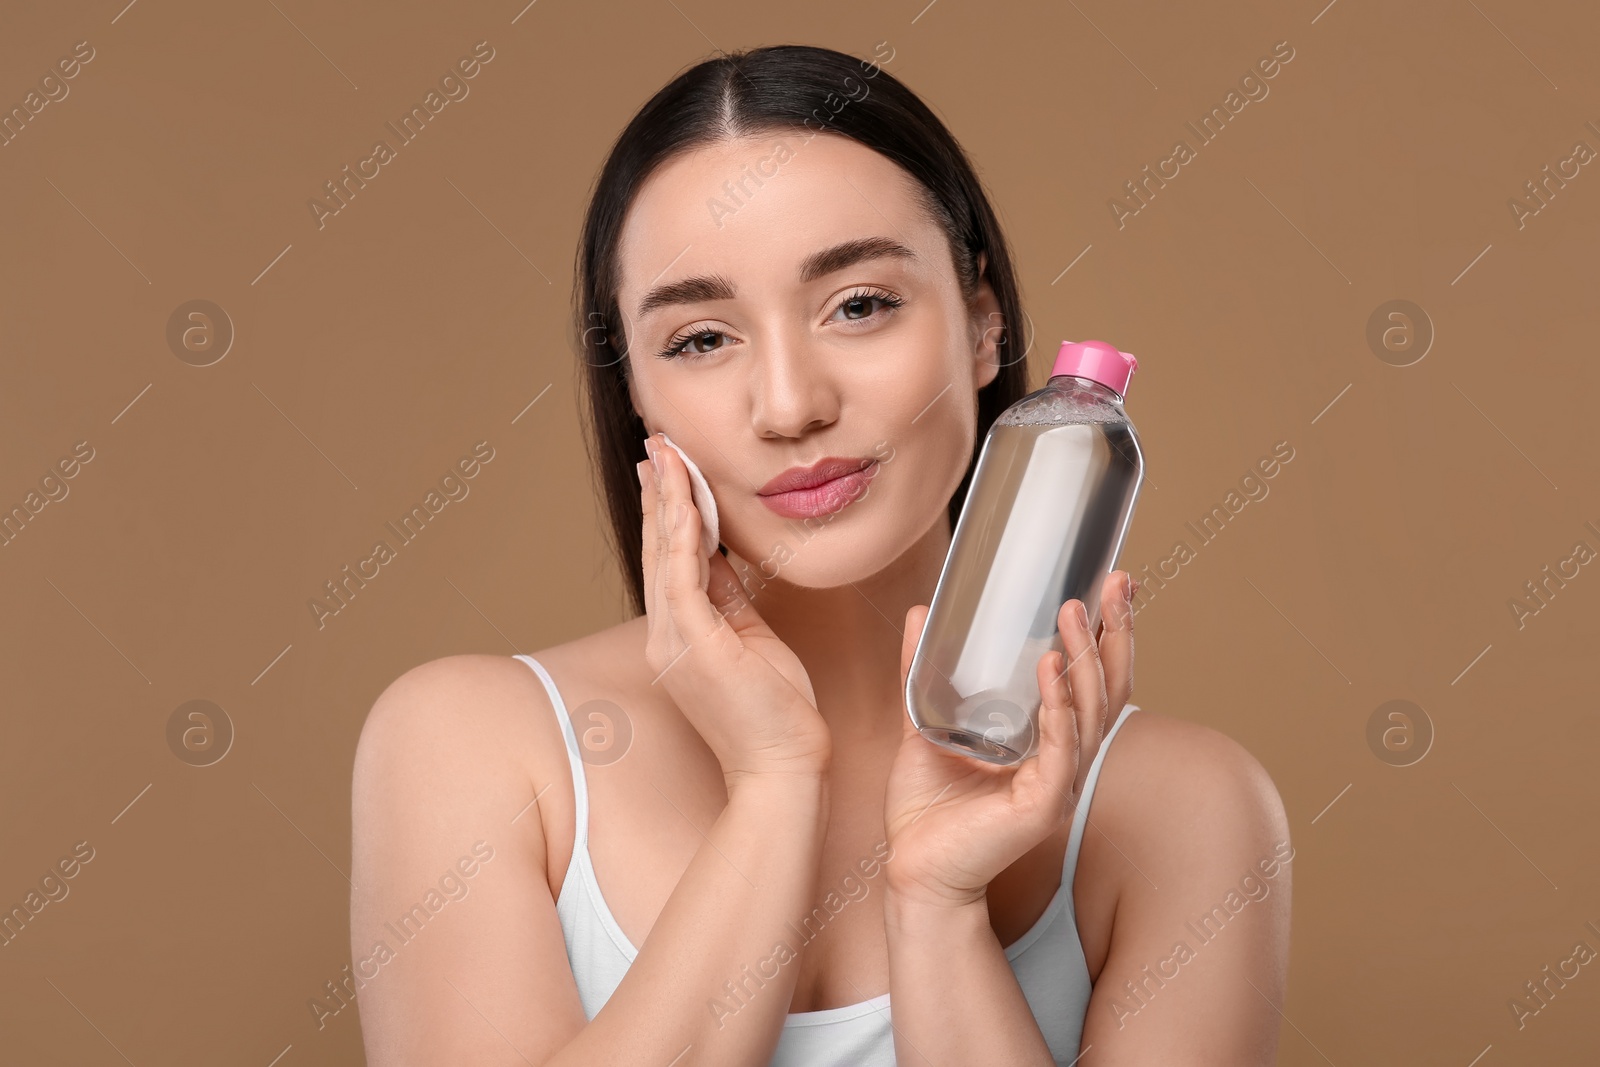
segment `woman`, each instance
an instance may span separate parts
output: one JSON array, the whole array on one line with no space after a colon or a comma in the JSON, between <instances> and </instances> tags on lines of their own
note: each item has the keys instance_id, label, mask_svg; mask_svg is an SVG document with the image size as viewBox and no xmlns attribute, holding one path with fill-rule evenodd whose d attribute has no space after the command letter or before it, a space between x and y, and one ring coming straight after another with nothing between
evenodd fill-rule
<instances>
[{"instance_id":1,"label":"woman","mask_svg":"<svg viewBox=\"0 0 1600 1067\"><path fill-rule=\"evenodd\" d=\"M994 417L1028 389L1016 328L1023 316L1005 238L964 153L929 109L882 68L826 49L783 45L705 61L668 84L625 128L602 170L582 231L576 310L597 461L636 618L526 657L456 655L409 670L379 697L362 732L355 764L352 946L369 1064L821 1064L1267 1064L1273 1061L1288 953L1287 819L1269 776L1243 748L1212 730L1132 706L1132 588L1126 572L1108 576L1096 636L1073 600L1057 616L1066 655L1040 658L1040 753L1011 768L981 763L927 743L908 724L902 684L983 437ZM661 434L697 460L717 506L722 550L705 556L688 467ZM804 475L840 477L819 489L782 491Z\"/></svg>"}]
</instances>

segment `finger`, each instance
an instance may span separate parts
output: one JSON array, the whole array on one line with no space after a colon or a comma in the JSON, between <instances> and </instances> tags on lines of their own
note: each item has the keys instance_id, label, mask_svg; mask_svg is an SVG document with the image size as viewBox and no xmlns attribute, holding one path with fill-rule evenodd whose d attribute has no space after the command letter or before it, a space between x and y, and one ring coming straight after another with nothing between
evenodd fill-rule
<instances>
[{"instance_id":1,"label":"finger","mask_svg":"<svg viewBox=\"0 0 1600 1067\"><path fill-rule=\"evenodd\" d=\"M908 610L903 635L901 654L900 691L903 708L902 723L902 740L920 734L911 719L905 696L910 671L916 647L930 609L928 605L915 605Z\"/></svg>"},{"instance_id":2,"label":"finger","mask_svg":"<svg viewBox=\"0 0 1600 1067\"><path fill-rule=\"evenodd\" d=\"M660 454L663 450L653 434L645 443L651 464L646 474L650 484L650 514L647 538L653 545L652 556L654 567L651 579L655 617L655 628L660 644L657 652L669 661L679 650L665 599L664 589L665 575L668 568L663 518L667 489L661 477Z\"/></svg>"},{"instance_id":3,"label":"finger","mask_svg":"<svg viewBox=\"0 0 1600 1067\"><path fill-rule=\"evenodd\" d=\"M655 515L653 533L655 539L657 568L655 582L657 601L667 631L674 629L666 596L666 586L672 563L669 552L671 513L674 505L673 486L667 477L667 456L672 451L661 444L660 434L652 434L646 441L652 464L652 475L655 487ZM675 656L680 649L674 639L671 651Z\"/></svg>"},{"instance_id":4,"label":"finger","mask_svg":"<svg viewBox=\"0 0 1600 1067\"><path fill-rule=\"evenodd\" d=\"M707 589L707 596L713 607L725 623L738 632L763 624L749 591L730 561L719 552L712 554L708 562L710 573Z\"/></svg>"},{"instance_id":5,"label":"finger","mask_svg":"<svg viewBox=\"0 0 1600 1067\"><path fill-rule=\"evenodd\" d=\"M1073 709L1077 718L1082 751L1087 758L1081 759L1074 785L1074 792L1081 790L1090 763L1103 735L1107 699L1102 668L1097 647L1088 630L1081 600L1073 599L1066 602L1058 614L1058 624L1065 652L1066 671Z\"/></svg>"},{"instance_id":6,"label":"finger","mask_svg":"<svg viewBox=\"0 0 1600 1067\"><path fill-rule=\"evenodd\" d=\"M1041 656L1035 669L1041 695L1041 705L1039 717L1040 741L1038 756L1038 774L1060 798L1063 812L1075 793L1074 786L1081 753L1077 721L1072 709L1069 688L1063 671L1064 659L1061 653L1053 650Z\"/></svg>"},{"instance_id":7,"label":"finger","mask_svg":"<svg viewBox=\"0 0 1600 1067\"><path fill-rule=\"evenodd\" d=\"M641 558L646 616L653 616L655 612L654 588L656 551L655 532L655 495L654 477L650 462L648 458L637 465L641 486Z\"/></svg>"},{"instance_id":8,"label":"finger","mask_svg":"<svg viewBox=\"0 0 1600 1067\"><path fill-rule=\"evenodd\" d=\"M667 477L668 456L675 454L662 443L658 432L647 438L646 446L651 458L651 474L654 490L654 513L652 536L654 540L656 569L653 584L665 657L674 662L684 648L684 642L668 601L667 588L673 565L669 550L673 509L677 499L674 494L674 485Z\"/></svg>"},{"instance_id":9,"label":"finger","mask_svg":"<svg viewBox=\"0 0 1600 1067\"><path fill-rule=\"evenodd\" d=\"M648 623L646 638L646 659L654 671L660 672L673 662L681 649L664 597L663 586L666 559L661 534L662 489L652 458L647 458L642 465L644 487L642 500L643 530L644 585ZM653 456L656 444L647 437L645 444L646 456Z\"/></svg>"},{"instance_id":10,"label":"finger","mask_svg":"<svg viewBox=\"0 0 1600 1067\"><path fill-rule=\"evenodd\" d=\"M736 634L742 635L750 631L761 630L770 632L770 627L759 611L751 587L750 571L746 570L742 577L732 561L717 551L708 558L709 576L706 591L707 598L719 619L718 625L726 625Z\"/></svg>"},{"instance_id":11,"label":"finger","mask_svg":"<svg viewBox=\"0 0 1600 1067\"><path fill-rule=\"evenodd\" d=\"M1131 596L1132 586L1131 576L1126 571L1117 571L1105 582L1102 594L1102 616L1105 621L1105 628L1099 638L1098 646L1106 683L1108 715L1114 716L1120 713L1132 692L1133 680L1133 616Z\"/></svg>"},{"instance_id":12,"label":"finger","mask_svg":"<svg viewBox=\"0 0 1600 1067\"><path fill-rule=\"evenodd\" d=\"M705 562L700 553L701 516L693 503L688 471L677 451L657 441L656 455L661 471L663 505L661 510L662 532L662 593L674 626L683 641L691 643L705 639L725 629L722 618L713 608L700 582L701 569Z\"/></svg>"}]
</instances>

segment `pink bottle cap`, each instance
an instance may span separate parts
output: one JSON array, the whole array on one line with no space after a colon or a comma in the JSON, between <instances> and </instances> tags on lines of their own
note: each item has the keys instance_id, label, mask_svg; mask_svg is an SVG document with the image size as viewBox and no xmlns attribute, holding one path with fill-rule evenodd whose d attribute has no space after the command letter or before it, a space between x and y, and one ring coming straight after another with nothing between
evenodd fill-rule
<instances>
[{"instance_id":1,"label":"pink bottle cap","mask_svg":"<svg viewBox=\"0 0 1600 1067\"><path fill-rule=\"evenodd\" d=\"M1063 342L1057 356L1050 377L1066 374L1084 378L1100 383L1124 397L1132 374L1137 368L1137 359L1131 354L1122 352L1108 343L1097 340L1087 340L1080 342Z\"/></svg>"}]
</instances>

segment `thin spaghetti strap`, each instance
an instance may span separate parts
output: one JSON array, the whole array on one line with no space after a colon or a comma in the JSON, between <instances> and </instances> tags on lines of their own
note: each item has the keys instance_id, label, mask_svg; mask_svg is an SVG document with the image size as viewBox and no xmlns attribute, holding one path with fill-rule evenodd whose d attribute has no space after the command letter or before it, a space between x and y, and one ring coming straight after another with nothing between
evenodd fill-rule
<instances>
[{"instance_id":1,"label":"thin spaghetti strap","mask_svg":"<svg viewBox=\"0 0 1600 1067\"><path fill-rule=\"evenodd\" d=\"M1106 733L1092 762L1074 813L1063 868L1062 885L1068 887L1067 899L1070 906L1072 899L1070 887L1074 876L1092 798L1105 756L1115 735L1129 716L1129 712L1139 710L1137 706L1130 703L1124 705L1116 720Z\"/></svg>"},{"instance_id":2,"label":"thin spaghetti strap","mask_svg":"<svg viewBox=\"0 0 1600 1067\"><path fill-rule=\"evenodd\" d=\"M518 654L513 657L526 663L539 677L547 690L562 732L567 752L573 780L575 803L575 835L573 854L575 859L586 847L588 824L588 802L586 778L575 732L563 700L553 680L544 667L530 655Z\"/></svg>"}]
</instances>

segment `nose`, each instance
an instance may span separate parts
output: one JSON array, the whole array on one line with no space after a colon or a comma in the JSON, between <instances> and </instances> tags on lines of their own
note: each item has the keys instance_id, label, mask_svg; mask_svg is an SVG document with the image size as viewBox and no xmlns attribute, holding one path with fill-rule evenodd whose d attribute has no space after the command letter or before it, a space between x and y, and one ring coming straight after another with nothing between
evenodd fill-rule
<instances>
[{"instance_id":1,"label":"nose","mask_svg":"<svg viewBox=\"0 0 1600 1067\"><path fill-rule=\"evenodd\" d=\"M752 401L752 422L757 433L764 437L799 438L809 431L831 424L838 418L840 402L837 386L823 360L803 342L791 337L778 337L767 341L759 358L753 362Z\"/></svg>"}]
</instances>

